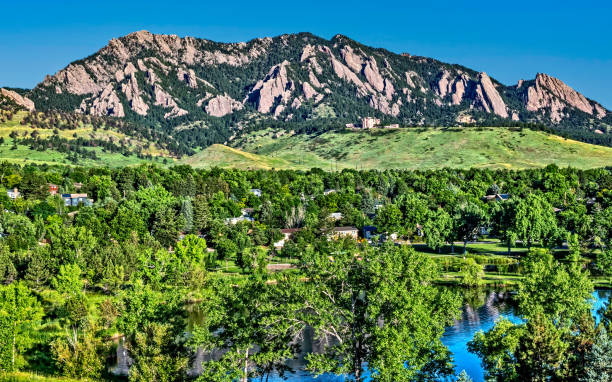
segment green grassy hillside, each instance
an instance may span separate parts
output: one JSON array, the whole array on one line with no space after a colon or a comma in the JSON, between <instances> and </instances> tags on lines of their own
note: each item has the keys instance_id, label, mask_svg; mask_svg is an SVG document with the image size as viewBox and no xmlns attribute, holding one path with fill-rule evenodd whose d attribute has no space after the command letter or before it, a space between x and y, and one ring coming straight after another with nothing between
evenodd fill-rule
<instances>
[{"instance_id":1,"label":"green grassy hillside","mask_svg":"<svg viewBox=\"0 0 612 382\"><path fill-rule=\"evenodd\" d=\"M296 167L290 161L280 158L276 158L263 155L254 154L230 147L218 144L215 144L190 157L186 157L180 162L199 168L208 168L216 166L221 167L228 167L242 169L283 169Z\"/></svg>"},{"instance_id":2,"label":"green grassy hillside","mask_svg":"<svg viewBox=\"0 0 612 382\"><path fill-rule=\"evenodd\" d=\"M298 168L319 167L325 169L358 168L379 168L432 169L444 167L461 168L477 167L482 168L505 168L514 169L542 167L552 163L562 167L591 168L612 165L612 148L587 144L536 131L525 129L520 130L496 127L482 128L432 128L378 129L370 131L353 131L329 132L314 136L295 135L267 130L257 132L235 141L232 145L241 150L276 160L279 164L285 161L289 167Z\"/></svg>"},{"instance_id":3,"label":"green grassy hillside","mask_svg":"<svg viewBox=\"0 0 612 382\"><path fill-rule=\"evenodd\" d=\"M590 168L612 165L612 148L591 145L528 129L521 130L496 127L482 128L427 128L377 129L369 131L350 130L337 132L328 132L318 135L294 135L283 131L263 130L240 138L231 143L232 147L216 144L178 162L201 168L209 168L214 166L247 169L306 169L317 167L327 170L347 168L366 169L376 168L433 169L444 167L462 168L477 167L515 169L541 167L553 163L563 167ZM13 145L15 134L17 139L35 134L44 139L53 136L54 130L35 128L20 123L26 112L19 111L11 120L0 122L0 138L4 139L0 147L0 160L22 163L28 162L56 164L74 164L68 154L49 149L42 151L33 149L23 144ZM108 140L131 147L140 146L144 153L152 155L154 162L172 164L177 162L155 144L128 136L112 129L95 129L90 125L81 125L77 128L57 131L57 135L70 141L78 137L89 139ZM75 164L92 166L100 165L113 167L138 164L151 161L137 156L105 151L99 147L91 149L95 151L98 159L80 158Z\"/></svg>"},{"instance_id":4,"label":"green grassy hillside","mask_svg":"<svg viewBox=\"0 0 612 382\"><path fill-rule=\"evenodd\" d=\"M33 127L30 123L21 123L29 113L20 109L11 118L0 120L0 138L2 142L0 146L0 161L6 161L20 163L75 164L86 166L107 166L116 167L152 161L140 158L136 155L123 155L118 152L105 151L99 147L87 149L94 151L99 159L81 157L76 163L70 159L68 153L63 153L53 149L39 150L33 150L28 145L20 144L15 145L14 141L22 138L36 136L44 140L56 135L60 138L72 141L78 138L93 140L109 141L118 144L122 144L131 149L139 146L143 154L152 155L153 161L162 163L163 159L159 156L169 156L168 150L161 150L154 143L129 136L121 132L108 128L100 128L96 129L90 124L80 124L74 128L54 129ZM173 162L170 157L166 161Z\"/></svg>"}]
</instances>

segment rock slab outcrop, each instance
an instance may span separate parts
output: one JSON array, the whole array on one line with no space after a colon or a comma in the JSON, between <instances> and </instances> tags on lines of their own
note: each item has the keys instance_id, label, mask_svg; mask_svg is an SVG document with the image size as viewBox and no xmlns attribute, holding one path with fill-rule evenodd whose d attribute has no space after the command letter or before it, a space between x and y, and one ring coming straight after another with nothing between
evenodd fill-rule
<instances>
[{"instance_id":1,"label":"rock slab outcrop","mask_svg":"<svg viewBox=\"0 0 612 382\"><path fill-rule=\"evenodd\" d=\"M1 95L10 99L17 104L25 108L30 111L32 111L35 109L35 105L33 101L26 97L22 96L16 92L8 89L0 88L0 95Z\"/></svg>"}]
</instances>

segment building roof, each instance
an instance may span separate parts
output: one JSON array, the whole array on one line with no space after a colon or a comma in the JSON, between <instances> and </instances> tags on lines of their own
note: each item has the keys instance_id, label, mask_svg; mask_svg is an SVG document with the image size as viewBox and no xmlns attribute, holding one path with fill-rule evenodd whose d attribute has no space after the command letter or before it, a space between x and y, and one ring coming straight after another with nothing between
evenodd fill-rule
<instances>
[{"instance_id":1,"label":"building roof","mask_svg":"<svg viewBox=\"0 0 612 382\"><path fill-rule=\"evenodd\" d=\"M292 228L288 229L281 229L281 233L286 234L294 233L299 231L303 229L300 228Z\"/></svg>"},{"instance_id":2,"label":"building roof","mask_svg":"<svg viewBox=\"0 0 612 382\"><path fill-rule=\"evenodd\" d=\"M345 226L341 227L334 227L334 231L337 232L358 231L357 230L357 228L352 226Z\"/></svg>"},{"instance_id":3,"label":"building roof","mask_svg":"<svg viewBox=\"0 0 612 382\"><path fill-rule=\"evenodd\" d=\"M72 194L62 194L62 197L69 198L87 198L87 194L85 193L74 193Z\"/></svg>"}]
</instances>

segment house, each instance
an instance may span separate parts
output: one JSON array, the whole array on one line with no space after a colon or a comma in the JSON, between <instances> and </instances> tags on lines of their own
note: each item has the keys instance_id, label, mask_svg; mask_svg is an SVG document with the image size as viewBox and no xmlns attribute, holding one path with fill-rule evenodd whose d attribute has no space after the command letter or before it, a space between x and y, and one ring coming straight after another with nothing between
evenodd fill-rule
<instances>
[{"instance_id":1,"label":"house","mask_svg":"<svg viewBox=\"0 0 612 382\"><path fill-rule=\"evenodd\" d=\"M337 191L334 189L325 189L324 191L324 195L326 196L332 193L334 193Z\"/></svg>"},{"instance_id":2,"label":"house","mask_svg":"<svg viewBox=\"0 0 612 382\"><path fill-rule=\"evenodd\" d=\"M399 124L396 123L394 124L385 125L384 128L388 128L393 129L399 128Z\"/></svg>"},{"instance_id":3,"label":"house","mask_svg":"<svg viewBox=\"0 0 612 382\"><path fill-rule=\"evenodd\" d=\"M381 235L381 241L386 242L384 241L389 241L389 240L394 242L398 240L399 236L397 232L396 234L395 232L393 233L385 233Z\"/></svg>"},{"instance_id":4,"label":"house","mask_svg":"<svg viewBox=\"0 0 612 382\"><path fill-rule=\"evenodd\" d=\"M335 213L332 213L327 217L331 220L333 220L337 221L342 219L343 217L342 213L338 212L333 212Z\"/></svg>"},{"instance_id":5,"label":"house","mask_svg":"<svg viewBox=\"0 0 612 382\"><path fill-rule=\"evenodd\" d=\"M282 229L281 232L283 235L283 239L280 240L274 243L274 248L278 250L283 248L286 242L286 241L291 239L295 233L301 230L301 228L293 228L289 229Z\"/></svg>"},{"instance_id":6,"label":"house","mask_svg":"<svg viewBox=\"0 0 612 382\"><path fill-rule=\"evenodd\" d=\"M93 205L93 200L88 198L88 195L85 193L75 193L73 194L62 194L61 196L64 201L66 207L67 206L79 206L80 204L85 206L89 206Z\"/></svg>"},{"instance_id":7,"label":"house","mask_svg":"<svg viewBox=\"0 0 612 382\"><path fill-rule=\"evenodd\" d=\"M247 216L239 216L241 217L237 217L227 218L226 217L225 222L232 225L235 225L240 222L245 221L253 222L255 220L251 217Z\"/></svg>"},{"instance_id":8,"label":"house","mask_svg":"<svg viewBox=\"0 0 612 382\"><path fill-rule=\"evenodd\" d=\"M7 195L9 198L14 200L20 197L20 193L17 188L13 188L12 190L7 190Z\"/></svg>"},{"instance_id":9,"label":"house","mask_svg":"<svg viewBox=\"0 0 612 382\"><path fill-rule=\"evenodd\" d=\"M343 227L335 227L331 235L332 238L337 239L348 237L352 238L356 240L358 239L358 230L356 227L350 226L347 226Z\"/></svg>"},{"instance_id":10,"label":"house","mask_svg":"<svg viewBox=\"0 0 612 382\"><path fill-rule=\"evenodd\" d=\"M421 224L416 224L416 233L418 237L424 237L423 228Z\"/></svg>"},{"instance_id":11,"label":"house","mask_svg":"<svg viewBox=\"0 0 612 382\"><path fill-rule=\"evenodd\" d=\"M83 184L84 183L76 182L72 184L74 185L73 186L75 190L80 190L82 188Z\"/></svg>"},{"instance_id":12,"label":"house","mask_svg":"<svg viewBox=\"0 0 612 382\"><path fill-rule=\"evenodd\" d=\"M254 195L258 197L261 197L262 195L262 191L263 190L259 189L253 188L255 189L251 189L250 192Z\"/></svg>"},{"instance_id":13,"label":"house","mask_svg":"<svg viewBox=\"0 0 612 382\"><path fill-rule=\"evenodd\" d=\"M226 224L227 224L235 225L240 222L245 221L253 222L254 218L250 215L254 210L251 208L245 208L241 210L242 215L238 217L234 217L228 218L225 219Z\"/></svg>"},{"instance_id":14,"label":"house","mask_svg":"<svg viewBox=\"0 0 612 382\"><path fill-rule=\"evenodd\" d=\"M58 185L53 184L49 183L48 186L49 194L52 195L56 195L58 192Z\"/></svg>"},{"instance_id":15,"label":"house","mask_svg":"<svg viewBox=\"0 0 612 382\"><path fill-rule=\"evenodd\" d=\"M510 196L509 194L498 194L487 195L482 198L483 200L488 201L500 201L502 202L507 200L511 197Z\"/></svg>"},{"instance_id":16,"label":"house","mask_svg":"<svg viewBox=\"0 0 612 382\"><path fill-rule=\"evenodd\" d=\"M376 234L377 228L374 226L364 226L362 229L362 234L365 239L369 240Z\"/></svg>"}]
</instances>

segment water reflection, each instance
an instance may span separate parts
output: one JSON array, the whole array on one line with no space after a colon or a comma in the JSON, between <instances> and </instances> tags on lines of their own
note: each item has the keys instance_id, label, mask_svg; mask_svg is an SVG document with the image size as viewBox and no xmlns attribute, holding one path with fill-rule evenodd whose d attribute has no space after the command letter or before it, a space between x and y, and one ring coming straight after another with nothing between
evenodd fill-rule
<instances>
[{"instance_id":1,"label":"water reflection","mask_svg":"<svg viewBox=\"0 0 612 382\"><path fill-rule=\"evenodd\" d=\"M504 317L517 324L521 321L515 314L516 307L512 300L513 291L504 289L486 290L481 289L477 290L463 290L464 305L460 316L452 326L448 327L441 341L452 351L457 375L463 369L471 376L474 382L484 381L484 374L479 357L467 351L467 344L473 337L476 332L480 330L486 331L493 327L497 319ZM287 381L313 382L317 381L330 382L346 381L345 376L326 375L315 378L303 372L297 372L288 376ZM598 290L593 293L594 301L593 312L599 322L599 314L597 313L612 296L612 290ZM270 377L270 381L278 382L283 379ZM297 367L304 366L299 364L291 365Z\"/></svg>"},{"instance_id":2,"label":"water reflection","mask_svg":"<svg viewBox=\"0 0 612 382\"><path fill-rule=\"evenodd\" d=\"M464 296L464 305L461 316L452 326L448 327L441 341L450 349L453 354L456 372L458 373L465 369L475 382L485 380L479 357L467 351L467 344L478 330L487 330L493 327L495 321L501 317L505 317L514 322L521 322L514 314L515 308L511 298L512 292L508 290L466 290Z\"/></svg>"},{"instance_id":3,"label":"water reflection","mask_svg":"<svg viewBox=\"0 0 612 382\"><path fill-rule=\"evenodd\" d=\"M486 291L467 291L465 298L466 302L460 319L455 322L453 326L447 328L442 341L450 349L453 354L456 372L458 373L464 370L471 376L474 382L484 381L484 372L478 357L467 351L467 344L478 330L486 331L494 326L495 321L502 316L517 324L521 321L515 314L515 306L511 300L512 292L501 290L488 290ZM593 313L598 323L600 317L599 311L612 295L612 290L598 290L593 293ZM476 294L470 297L470 293Z\"/></svg>"},{"instance_id":4,"label":"water reflection","mask_svg":"<svg viewBox=\"0 0 612 382\"><path fill-rule=\"evenodd\" d=\"M504 317L515 323L521 322L515 314L515 306L512 300L513 291L504 289L486 290L462 290L463 300L463 308L460 316L453 325L447 328L443 336L442 341L453 353L456 374L464 370L470 375L474 382L484 381L484 372L478 357L467 351L467 344L478 330L488 331L492 327L497 319ZM281 378L277 376L272 376L262 381L276 382L284 380L294 382L338 382L348 380L345 376L327 374L315 378L307 372L302 371L305 365L305 355L311 352L321 351L322 345L315 340L313 330L306 329L303 334L301 347L303 351L296 360L290 361L289 365L296 371ZM599 311L609 301L612 294L612 290L598 290L593 293L593 313L598 323L600 317ZM218 354L206 354L199 349L194 356L194 364L189 374L194 376L201 373L201 361L219 357L222 352ZM117 352L118 364L115 371L120 375L126 372L130 361L123 347L120 343ZM188 310L190 326L202 318L201 313L196 309ZM261 379L254 379L253 382L259 381Z\"/></svg>"}]
</instances>

